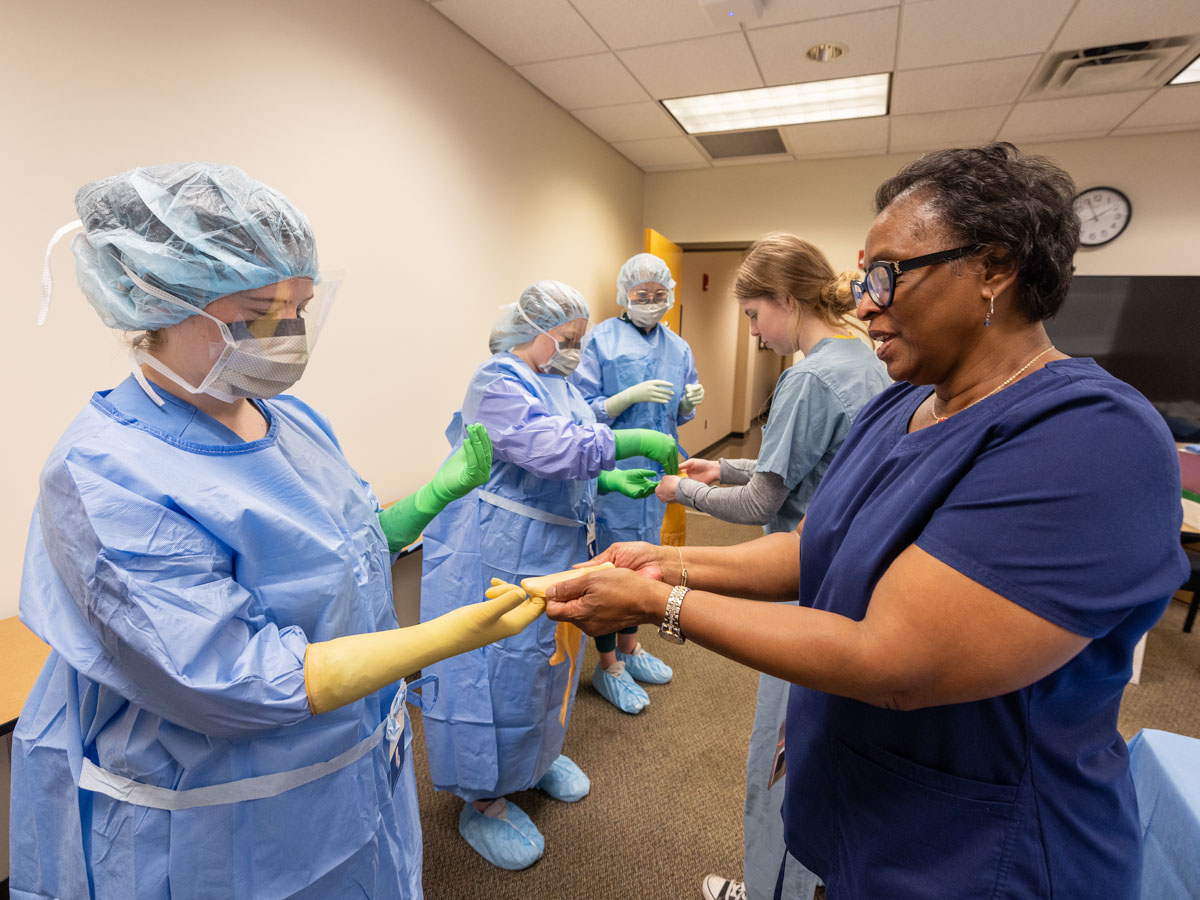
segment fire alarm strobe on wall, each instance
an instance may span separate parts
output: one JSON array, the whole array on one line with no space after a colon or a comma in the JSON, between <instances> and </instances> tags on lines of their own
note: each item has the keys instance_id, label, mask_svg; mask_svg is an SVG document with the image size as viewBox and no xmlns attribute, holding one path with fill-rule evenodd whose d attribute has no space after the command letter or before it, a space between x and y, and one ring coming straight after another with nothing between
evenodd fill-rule
<instances>
[{"instance_id":1,"label":"fire alarm strobe on wall","mask_svg":"<svg viewBox=\"0 0 1200 900\"><path fill-rule=\"evenodd\" d=\"M729 23L740 24L748 24L758 21L769 0L699 0L700 6L707 14L715 26L720 27Z\"/></svg>"}]
</instances>

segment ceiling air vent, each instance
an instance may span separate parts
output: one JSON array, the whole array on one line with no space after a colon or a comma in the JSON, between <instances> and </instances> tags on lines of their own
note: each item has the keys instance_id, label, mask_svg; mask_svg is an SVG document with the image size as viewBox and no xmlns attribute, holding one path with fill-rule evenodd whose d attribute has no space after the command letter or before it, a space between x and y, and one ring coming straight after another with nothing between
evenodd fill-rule
<instances>
[{"instance_id":1,"label":"ceiling air vent","mask_svg":"<svg viewBox=\"0 0 1200 900\"><path fill-rule=\"evenodd\" d=\"M1053 54L1035 75L1024 96L1026 100L1108 93L1161 86L1178 67L1182 56L1200 43L1200 39L1193 35L1096 47Z\"/></svg>"},{"instance_id":2,"label":"ceiling air vent","mask_svg":"<svg viewBox=\"0 0 1200 900\"><path fill-rule=\"evenodd\" d=\"M787 149L778 130L774 128L749 131L700 134L694 136L713 160L743 157L758 157L772 155L788 154Z\"/></svg>"}]
</instances>

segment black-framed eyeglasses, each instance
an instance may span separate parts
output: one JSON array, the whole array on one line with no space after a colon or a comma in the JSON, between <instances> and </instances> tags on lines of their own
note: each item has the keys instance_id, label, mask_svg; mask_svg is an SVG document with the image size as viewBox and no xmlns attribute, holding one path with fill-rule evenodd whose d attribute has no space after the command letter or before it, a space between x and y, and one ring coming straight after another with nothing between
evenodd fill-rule
<instances>
[{"instance_id":1,"label":"black-framed eyeglasses","mask_svg":"<svg viewBox=\"0 0 1200 900\"><path fill-rule=\"evenodd\" d=\"M867 269L863 281L852 281L852 291L856 303L860 303L864 293L880 310L889 307L893 301L896 276L909 271L961 258L978 249L979 245L973 244L899 261L875 261Z\"/></svg>"}]
</instances>

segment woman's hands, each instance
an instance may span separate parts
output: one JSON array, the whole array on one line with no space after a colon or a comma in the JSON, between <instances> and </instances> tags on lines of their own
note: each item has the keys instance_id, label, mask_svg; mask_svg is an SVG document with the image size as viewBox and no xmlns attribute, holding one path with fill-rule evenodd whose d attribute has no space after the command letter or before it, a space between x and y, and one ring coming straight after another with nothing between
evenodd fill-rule
<instances>
[{"instance_id":1,"label":"woman's hands","mask_svg":"<svg viewBox=\"0 0 1200 900\"><path fill-rule=\"evenodd\" d=\"M664 503L669 503L676 500L676 490L681 477L672 475L664 475L656 487L654 491L657 498Z\"/></svg>"},{"instance_id":2,"label":"woman's hands","mask_svg":"<svg viewBox=\"0 0 1200 900\"><path fill-rule=\"evenodd\" d=\"M694 457L679 463L679 470L681 474L704 484L710 485L720 480L720 462L716 460L710 460Z\"/></svg>"},{"instance_id":3,"label":"woman's hands","mask_svg":"<svg viewBox=\"0 0 1200 900\"><path fill-rule=\"evenodd\" d=\"M591 636L610 634L627 627L661 621L669 586L625 568L617 568L583 574L578 578L552 585L547 591L546 610L549 619L572 623ZM649 570L652 564L639 556L640 570ZM637 547L637 543L613 546Z\"/></svg>"},{"instance_id":4,"label":"woman's hands","mask_svg":"<svg viewBox=\"0 0 1200 900\"><path fill-rule=\"evenodd\" d=\"M584 563L577 564L574 568L597 566L607 562L618 568L630 570L643 577L663 582L664 561L675 558L665 553L665 548L645 542L619 542L611 545L595 558Z\"/></svg>"}]
</instances>

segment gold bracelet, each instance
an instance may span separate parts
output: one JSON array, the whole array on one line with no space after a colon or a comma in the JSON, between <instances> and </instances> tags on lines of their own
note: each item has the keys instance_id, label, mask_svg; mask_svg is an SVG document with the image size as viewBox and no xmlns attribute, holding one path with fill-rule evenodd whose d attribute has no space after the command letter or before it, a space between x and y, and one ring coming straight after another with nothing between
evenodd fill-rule
<instances>
[{"instance_id":1,"label":"gold bracelet","mask_svg":"<svg viewBox=\"0 0 1200 900\"><path fill-rule=\"evenodd\" d=\"M681 580L679 586L686 587L687 585L688 574L684 564L680 547L676 544L676 549L678 554L681 570Z\"/></svg>"}]
</instances>

